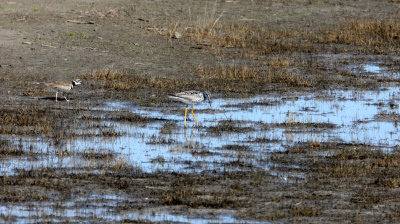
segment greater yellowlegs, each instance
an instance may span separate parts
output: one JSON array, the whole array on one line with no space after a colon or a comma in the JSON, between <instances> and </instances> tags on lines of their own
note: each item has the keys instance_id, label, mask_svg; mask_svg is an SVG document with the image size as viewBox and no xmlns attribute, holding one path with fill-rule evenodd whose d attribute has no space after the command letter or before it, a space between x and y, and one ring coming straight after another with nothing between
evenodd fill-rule
<instances>
[{"instance_id":1,"label":"greater yellowlegs","mask_svg":"<svg viewBox=\"0 0 400 224\"><path fill-rule=\"evenodd\" d=\"M173 94L168 94L168 97L176 101L178 101L182 102L186 104L185 115L185 121L184 125L186 126L187 111L188 105L192 105L192 111L191 111L196 122L197 126L198 122L195 115L193 111L194 105L195 104L197 104L206 100L211 104L210 96L209 92L205 91L201 92L201 91L192 90L190 91L186 91Z\"/></svg>"},{"instance_id":2,"label":"greater yellowlegs","mask_svg":"<svg viewBox=\"0 0 400 224\"><path fill-rule=\"evenodd\" d=\"M78 85L82 84L81 83L80 79L75 79L77 80L72 80L72 82L62 81L53 82L49 83L44 83L45 86L50 88L56 91L56 102L57 100L58 92L67 92L71 90L74 86ZM64 95L64 99L68 102L69 100Z\"/></svg>"}]
</instances>

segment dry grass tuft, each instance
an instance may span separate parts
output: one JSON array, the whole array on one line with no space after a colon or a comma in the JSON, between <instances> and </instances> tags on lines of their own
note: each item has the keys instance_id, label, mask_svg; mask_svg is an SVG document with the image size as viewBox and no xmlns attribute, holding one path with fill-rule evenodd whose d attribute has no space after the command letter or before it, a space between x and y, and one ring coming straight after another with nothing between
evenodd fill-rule
<instances>
[{"instance_id":1,"label":"dry grass tuft","mask_svg":"<svg viewBox=\"0 0 400 224\"><path fill-rule=\"evenodd\" d=\"M400 23L398 20L391 19L387 20L382 20L368 21L364 22L354 21L342 26L340 29L327 32L327 36L321 42L333 43L350 45L354 45L364 47L368 47L364 50L370 50L372 49L378 52L393 51L398 51L400 48Z\"/></svg>"},{"instance_id":2,"label":"dry grass tuft","mask_svg":"<svg viewBox=\"0 0 400 224\"><path fill-rule=\"evenodd\" d=\"M268 63L269 66L271 67L278 68L283 67L287 67L291 66L292 63L288 60L278 57L271 59Z\"/></svg>"},{"instance_id":3,"label":"dry grass tuft","mask_svg":"<svg viewBox=\"0 0 400 224\"><path fill-rule=\"evenodd\" d=\"M209 79L217 80L234 81L245 81L260 82L264 82L266 81L266 77L261 73L254 70L254 69L250 68L246 65L240 66L241 65L237 65L223 66L219 65L213 68L208 68L198 67L198 71L202 74L202 78Z\"/></svg>"},{"instance_id":4,"label":"dry grass tuft","mask_svg":"<svg viewBox=\"0 0 400 224\"><path fill-rule=\"evenodd\" d=\"M116 157L116 154L111 151L110 151L103 149L96 149L90 148L86 151L81 153L77 153L83 158L89 160L101 160L110 161Z\"/></svg>"},{"instance_id":5,"label":"dry grass tuft","mask_svg":"<svg viewBox=\"0 0 400 224\"><path fill-rule=\"evenodd\" d=\"M357 208L361 208L367 211L374 207L384 204L388 204L398 199L398 191L400 184L400 152L396 150L388 152L382 151L373 146L364 144L354 144L323 142L309 142L293 147L289 147L286 152L276 152L272 153L271 159L276 166L272 168L282 173L302 173L305 177L303 183L296 185L298 190L302 192L316 192L311 194L298 194L302 197L302 202L308 197L313 200L325 200L342 202L347 205L341 208L346 208L350 204L354 204ZM300 216L318 216L326 209L330 210L331 206L324 206L320 207L318 203L318 210L312 210L316 207L310 207L300 211L295 209L291 211ZM388 210L389 215L398 215L397 211L393 212Z\"/></svg>"},{"instance_id":6,"label":"dry grass tuft","mask_svg":"<svg viewBox=\"0 0 400 224\"><path fill-rule=\"evenodd\" d=\"M313 49L312 45L303 40L303 36L307 34L302 31L294 30L274 30L259 24L238 23L230 24L224 24L218 23L210 27L198 29L199 28L190 29L186 29L187 31L185 35L189 37L190 40L202 45L214 47L231 48L236 48L245 49L249 55L263 55L296 52L294 51L307 52Z\"/></svg>"},{"instance_id":7,"label":"dry grass tuft","mask_svg":"<svg viewBox=\"0 0 400 224\"><path fill-rule=\"evenodd\" d=\"M286 152L288 154L295 154L302 153L308 155L310 163L302 163L302 167L304 165L311 171L318 173L318 178L347 178L352 181L357 181L358 178L367 177L379 177L384 172L392 170L396 170L400 168L400 151L395 151L390 153L386 153L380 150L371 149L371 146L360 144L319 143L315 142L311 142L308 144L302 145L289 148ZM328 155L315 157L313 157L321 152L328 152ZM397 174L391 177L396 178L400 177ZM390 175L383 175L387 178L391 178Z\"/></svg>"},{"instance_id":8,"label":"dry grass tuft","mask_svg":"<svg viewBox=\"0 0 400 224\"><path fill-rule=\"evenodd\" d=\"M265 71L259 71L246 65L234 65L226 66L218 65L214 67L205 67L199 66L196 71L201 74L203 79L210 80L210 84L218 85L220 87L219 92L224 92L256 93L260 93L266 91L267 84L276 83L286 86L297 87L312 87L313 82L298 75L290 73L285 70L277 70L273 69Z\"/></svg>"},{"instance_id":9,"label":"dry grass tuft","mask_svg":"<svg viewBox=\"0 0 400 224\"><path fill-rule=\"evenodd\" d=\"M219 121L217 126L212 126L207 128L207 132L209 133L213 133L219 135L220 135L224 132L236 132L240 133L247 132L255 131L256 130L252 127L250 127L242 126L241 122L232 120L222 120L220 121Z\"/></svg>"},{"instance_id":10,"label":"dry grass tuft","mask_svg":"<svg viewBox=\"0 0 400 224\"><path fill-rule=\"evenodd\" d=\"M308 36L307 32L303 30L287 29L274 29L264 24L253 23L249 22L242 22L226 23L222 22L224 15L224 11L218 10L217 1L213 6L204 8L204 14L200 14L186 23L178 22L171 22L171 26L165 34L171 39L177 30L188 40L203 46L209 46L210 49L217 49L218 47L227 48L237 48L244 49L249 55L260 55L275 54L299 51L300 52L308 52L314 48L309 42L305 40L304 36Z\"/></svg>"},{"instance_id":11,"label":"dry grass tuft","mask_svg":"<svg viewBox=\"0 0 400 224\"><path fill-rule=\"evenodd\" d=\"M0 155L5 156L12 155L16 156L20 156L24 154L26 154L22 148L23 147L18 147L10 142L9 140L0 140Z\"/></svg>"},{"instance_id":12,"label":"dry grass tuft","mask_svg":"<svg viewBox=\"0 0 400 224\"><path fill-rule=\"evenodd\" d=\"M157 79L148 77L142 74L128 74L128 72L124 70L120 70L108 68L106 69L98 70L88 74L84 75L84 79L91 80L97 82L96 86L100 85L100 88L106 88L114 90L124 91L133 90L139 88L143 89L144 88L149 88L157 84Z\"/></svg>"},{"instance_id":13,"label":"dry grass tuft","mask_svg":"<svg viewBox=\"0 0 400 224\"><path fill-rule=\"evenodd\" d=\"M271 71L271 69L268 73L268 82L271 83L277 83L282 84L286 86L297 87L310 87L314 85L313 81L303 78L300 76L296 74L292 74L285 71Z\"/></svg>"},{"instance_id":14,"label":"dry grass tuft","mask_svg":"<svg viewBox=\"0 0 400 224\"><path fill-rule=\"evenodd\" d=\"M107 69L93 71L93 72L86 75L85 78L93 80L103 80L112 81L116 80L118 81L122 81L127 79L127 72L123 70L119 70L110 68L105 68Z\"/></svg>"},{"instance_id":15,"label":"dry grass tuft","mask_svg":"<svg viewBox=\"0 0 400 224\"><path fill-rule=\"evenodd\" d=\"M219 22L222 17L223 17L224 13L223 10L221 13L217 13L217 0L211 8L206 7L204 10L204 13L199 15L195 18L188 24L182 24L186 27L184 29L186 33L184 34L187 36L191 39L198 41L196 42L201 42L205 37L209 36L213 36L215 32L215 27ZM177 24L175 24L174 29L177 29Z\"/></svg>"},{"instance_id":16,"label":"dry grass tuft","mask_svg":"<svg viewBox=\"0 0 400 224\"><path fill-rule=\"evenodd\" d=\"M238 93L244 94L253 93L263 93L269 90L267 85L272 83L279 84L283 86L300 87L311 87L313 82L296 74L290 73L285 70L277 70L273 69L265 71L259 71L247 65L234 65L199 66L191 72L200 75L188 75L184 77L180 76L154 77L141 74L130 74L125 71L107 69L94 72L84 76L85 79L93 81L92 88L102 88L126 92L136 93L143 91L161 92L163 94L167 92L181 91L187 89L191 89L208 90L215 93L225 93L223 94ZM124 94L123 98L136 97L141 94Z\"/></svg>"},{"instance_id":17,"label":"dry grass tuft","mask_svg":"<svg viewBox=\"0 0 400 224\"><path fill-rule=\"evenodd\" d=\"M241 22L227 23L222 21L223 13L217 13L215 4L213 10L206 10L207 13L187 23L181 23L175 22L172 28L169 29L168 36L171 38L176 30L182 32L184 37L188 40L202 46L215 51L217 54L222 53L221 49L234 48L243 50L244 55L253 55L290 54L296 52L304 53L315 52L328 49L332 49L332 43L336 44L355 45L359 47L358 49L363 51L374 50L377 52L394 52L399 50L400 46L399 39L400 27L400 23L398 19L384 19L364 22L356 21L341 25L339 29L334 29L324 30L309 28L304 29L288 28L274 28L264 24L248 22ZM345 52L349 50L347 47L335 47L335 51L340 50ZM281 65L287 66L287 61ZM232 51L226 51L228 54ZM270 66L274 66L273 62Z\"/></svg>"},{"instance_id":18,"label":"dry grass tuft","mask_svg":"<svg viewBox=\"0 0 400 224\"><path fill-rule=\"evenodd\" d=\"M55 127L49 112L46 109L34 107L29 108L24 108L16 110L10 109L0 109L0 118L2 121L0 128L0 133L5 134L40 134L49 133L53 132Z\"/></svg>"}]
</instances>

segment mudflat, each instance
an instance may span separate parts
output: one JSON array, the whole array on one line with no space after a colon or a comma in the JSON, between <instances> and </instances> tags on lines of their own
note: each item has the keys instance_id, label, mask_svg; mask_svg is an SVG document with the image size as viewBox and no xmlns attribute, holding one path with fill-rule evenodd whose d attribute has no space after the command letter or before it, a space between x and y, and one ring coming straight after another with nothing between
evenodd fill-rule
<instances>
[{"instance_id":1,"label":"mudflat","mask_svg":"<svg viewBox=\"0 0 400 224\"><path fill-rule=\"evenodd\" d=\"M46 222L207 223L262 223L267 222L312 223L399 222L400 155L398 145L400 58L400 2L395 0L335 1L314 0L238 1L118 1L0 1L0 203L0 221L5 222ZM186 128L183 121L185 105L169 100L167 94L186 90L208 90L211 94L212 104L194 105L194 112L200 123L196 126L191 113ZM60 94L68 97L69 103L61 97L56 102L54 89L46 88L45 82L70 81L80 79L82 84Z\"/></svg>"}]
</instances>

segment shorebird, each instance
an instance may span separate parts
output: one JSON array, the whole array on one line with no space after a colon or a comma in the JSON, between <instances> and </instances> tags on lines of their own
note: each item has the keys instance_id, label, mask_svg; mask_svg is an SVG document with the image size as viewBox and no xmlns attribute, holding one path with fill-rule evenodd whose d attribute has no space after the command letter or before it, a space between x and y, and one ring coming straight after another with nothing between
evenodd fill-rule
<instances>
[{"instance_id":1,"label":"shorebird","mask_svg":"<svg viewBox=\"0 0 400 224\"><path fill-rule=\"evenodd\" d=\"M67 92L71 90L74 86L78 85L82 84L81 83L80 79L75 79L77 80L72 80L72 82L62 81L53 82L49 83L44 83L45 86L50 88L56 91L56 102L57 100L58 92ZM64 95L64 99L68 102L70 101Z\"/></svg>"},{"instance_id":2,"label":"shorebird","mask_svg":"<svg viewBox=\"0 0 400 224\"><path fill-rule=\"evenodd\" d=\"M186 91L173 94L168 94L168 97L176 101L178 101L182 102L186 104L185 115L185 121L184 125L186 126L187 111L188 105L192 105L192 111L191 111L196 122L196 126L198 123L198 121L193 111L194 105L195 104L197 104L206 100L210 103L210 107L211 105L210 96L209 92L205 91L201 92L201 91L192 90L190 91Z\"/></svg>"}]
</instances>

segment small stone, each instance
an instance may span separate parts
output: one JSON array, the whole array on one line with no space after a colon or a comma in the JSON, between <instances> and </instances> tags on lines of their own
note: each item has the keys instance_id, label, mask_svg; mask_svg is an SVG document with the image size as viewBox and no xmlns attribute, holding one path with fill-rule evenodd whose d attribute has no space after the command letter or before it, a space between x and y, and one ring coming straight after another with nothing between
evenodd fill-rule
<instances>
[{"instance_id":1,"label":"small stone","mask_svg":"<svg viewBox=\"0 0 400 224\"><path fill-rule=\"evenodd\" d=\"M393 102L389 102L391 103L389 104L391 109L395 109L399 108L399 105Z\"/></svg>"},{"instance_id":2,"label":"small stone","mask_svg":"<svg viewBox=\"0 0 400 224\"><path fill-rule=\"evenodd\" d=\"M179 39L182 37L182 34L178 33L180 32L175 31L173 36L172 37L172 38Z\"/></svg>"}]
</instances>

